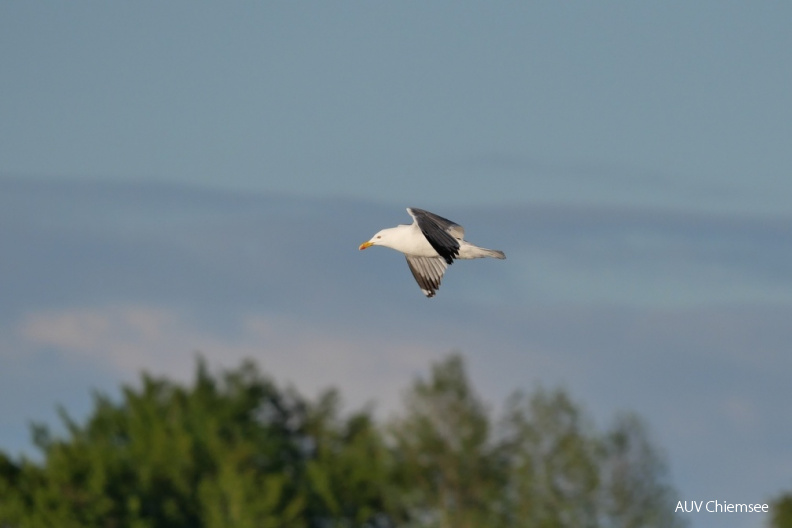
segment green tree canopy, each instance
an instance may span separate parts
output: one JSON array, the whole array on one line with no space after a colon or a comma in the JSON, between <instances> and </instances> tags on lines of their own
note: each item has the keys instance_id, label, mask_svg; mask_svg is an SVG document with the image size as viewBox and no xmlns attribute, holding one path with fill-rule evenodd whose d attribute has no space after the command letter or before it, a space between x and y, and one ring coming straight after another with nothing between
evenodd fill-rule
<instances>
[{"instance_id":1,"label":"green tree canopy","mask_svg":"<svg viewBox=\"0 0 792 528\"><path fill-rule=\"evenodd\" d=\"M770 507L772 514L772 518L770 526L773 528L792 528L792 492L788 492L777 497L771 502Z\"/></svg>"},{"instance_id":2,"label":"green tree canopy","mask_svg":"<svg viewBox=\"0 0 792 528\"><path fill-rule=\"evenodd\" d=\"M663 464L639 419L630 415L619 418L610 430L599 431L563 391L538 390L531 397L515 393L497 421L469 383L461 356L452 356L433 366L428 379L417 379L407 393L403 412L383 426L366 410L342 414L338 392L331 390L310 401L292 389L282 389L249 362L236 369L213 374L199 360L194 383L188 386L143 374L139 386L123 386L119 400L96 394L92 414L81 424L61 412L67 434L55 438L45 426L34 427L34 439L42 454L41 461L15 460L0 452L0 528L84 527L137 528L303 527L308 528L363 527L609 527L672 527L680 524L673 514L673 492L667 482Z\"/></svg>"},{"instance_id":3,"label":"green tree canopy","mask_svg":"<svg viewBox=\"0 0 792 528\"><path fill-rule=\"evenodd\" d=\"M461 357L454 356L433 366L429 380L416 380L407 397L405 414L391 425L405 485L407 505L416 526L449 527L601 528L612 527L644 527L671 528L685 524L673 513L674 493L668 482L663 461L651 443L641 420L632 414L619 417L611 429L600 432L563 391L537 390L531 397L516 392L508 401L503 416L495 422L467 379Z\"/></svg>"}]
</instances>

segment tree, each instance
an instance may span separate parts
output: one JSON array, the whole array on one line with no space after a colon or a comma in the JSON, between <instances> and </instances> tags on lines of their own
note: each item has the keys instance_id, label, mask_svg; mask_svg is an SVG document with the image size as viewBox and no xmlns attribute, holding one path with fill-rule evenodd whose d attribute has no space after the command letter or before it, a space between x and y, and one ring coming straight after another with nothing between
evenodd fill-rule
<instances>
[{"instance_id":1,"label":"tree","mask_svg":"<svg viewBox=\"0 0 792 528\"><path fill-rule=\"evenodd\" d=\"M432 367L430 379L416 381L406 398L406 413L395 421L391 427L408 486L412 518L416 526L448 527L485 526L560 528L567 527L595 528L672 527L681 525L681 520L673 515L673 493L666 480L662 459L649 441L644 427L636 416L624 415L609 431L599 432L562 390L551 392L539 390L531 397L518 393L509 398L504 415L493 428L487 409L470 386L461 357L453 356Z\"/></svg>"},{"instance_id":2,"label":"tree","mask_svg":"<svg viewBox=\"0 0 792 528\"><path fill-rule=\"evenodd\" d=\"M124 386L117 400L97 393L91 415L81 424L61 412L67 434L55 438L45 426L34 427L34 439L42 453L41 461L13 460L0 451L0 528L82 527L115 528L365 528L416 527L646 528L679 526L673 515L672 491L665 478L664 465L639 419L630 415L619 417L611 428L600 432L563 391L537 390L531 397L519 393L511 397L497 421L469 382L462 357L452 356L432 366L428 379L417 379L406 395L404 412L385 426L379 425L368 409L342 414L339 392L328 390L312 401L291 389L283 390L248 361L237 369L211 374L199 359L194 382L188 386L143 374L138 386Z\"/></svg>"},{"instance_id":3,"label":"tree","mask_svg":"<svg viewBox=\"0 0 792 528\"><path fill-rule=\"evenodd\" d=\"M404 498L412 520L418 526L459 527L491 526L492 506L499 488L497 481L502 472L498 470L498 458L490 443L490 421L486 407L471 387L464 370L463 358L452 355L448 360L433 366L430 381L417 380L405 398L406 414L391 424L390 430L395 442L395 452L401 472L400 478L404 491Z\"/></svg>"},{"instance_id":4,"label":"tree","mask_svg":"<svg viewBox=\"0 0 792 528\"><path fill-rule=\"evenodd\" d=\"M792 528L792 493L788 492L779 496L773 500L770 506L770 511L772 511L772 515L771 528Z\"/></svg>"},{"instance_id":5,"label":"tree","mask_svg":"<svg viewBox=\"0 0 792 528\"><path fill-rule=\"evenodd\" d=\"M380 430L368 411L355 412L345 420L340 417L340 395L332 389L321 395L317 403L309 409L305 428L310 444L310 456L306 464L308 503L306 513L314 526L326 528L335 527L392 526L400 511L391 477L393 471L391 454L387 448Z\"/></svg>"},{"instance_id":6,"label":"tree","mask_svg":"<svg viewBox=\"0 0 792 528\"><path fill-rule=\"evenodd\" d=\"M0 490L10 491L0 503L0 527L105 527L109 528L206 527L280 527L359 526L380 514L382 485L366 482L380 474L377 460L369 461L369 471L358 476L357 486L366 488L368 493L331 502L322 487L336 482L324 476L333 472L325 467L331 452L342 460L333 462L343 470L344 460L354 460L354 453L375 430L364 413L342 421L325 402L315 406L292 391L283 391L248 363L215 379L199 361L194 385L188 388L145 375L140 388L125 387L119 404L102 395L96 395L94 413L83 426L62 413L69 437L54 440L43 426L36 429L37 444L44 454L44 464L0 464ZM348 440L331 445L336 436Z\"/></svg>"},{"instance_id":7,"label":"tree","mask_svg":"<svg viewBox=\"0 0 792 528\"><path fill-rule=\"evenodd\" d=\"M577 527L671 527L681 525L681 520L673 514L673 491L667 482L663 460L649 441L643 422L633 415L621 415L610 430L599 432L564 392L539 390L531 398L516 393L510 400L501 430L502 451L510 462L505 510L511 513L510 526Z\"/></svg>"}]
</instances>

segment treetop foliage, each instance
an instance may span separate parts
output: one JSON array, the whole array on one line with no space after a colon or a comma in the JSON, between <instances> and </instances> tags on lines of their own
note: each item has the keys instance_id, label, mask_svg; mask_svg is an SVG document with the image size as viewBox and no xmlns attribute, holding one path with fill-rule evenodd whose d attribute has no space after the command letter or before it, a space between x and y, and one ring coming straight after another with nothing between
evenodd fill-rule
<instances>
[{"instance_id":1,"label":"treetop foliage","mask_svg":"<svg viewBox=\"0 0 792 528\"><path fill-rule=\"evenodd\" d=\"M427 379L416 379L406 396L404 410L385 425L377 422L368 410L342 414L339 393L330 389L311 401L292 389L282 389L251 362L213 375L199 359L194 382L189 387L144 374L138 387L124 386L119 402L97 393L92 414L82 424L61 411L67 434L55 438L45 426L34 426L33 439L43 455L42 461L14 460L0 451L0 528L82 527L123 528L274 528L409 527L666 528L682 525L674 513L675 495L667 480L664 464L640 420L634 415L620 416L611 428L600 432L564 391L537 390L532 396L517 393L508 400L504 413L496 420L470 383L461 357L454 355L433 366Z\"/></svg>"}]
</instances>

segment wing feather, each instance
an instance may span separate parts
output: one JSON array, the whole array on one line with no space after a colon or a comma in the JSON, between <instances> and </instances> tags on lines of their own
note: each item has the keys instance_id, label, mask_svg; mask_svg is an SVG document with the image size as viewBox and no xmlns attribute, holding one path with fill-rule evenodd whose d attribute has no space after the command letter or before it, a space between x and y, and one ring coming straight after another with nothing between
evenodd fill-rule
<instances>
[{"instance_id":1,"label":"wing feather","mask_svg":"<svg viewBox=\"0 0 792 528\"><path fill-rule=\"evenodd\" d=\"M436 291L440 286L441 281L447 266L446 262L440 257L422 257L406 255L408 266L414 278L425 295L430 298L434 296Z\"/></svg>"},{"instance_id":2,"label":"wing feather","mask_svg":"<svg viewBox=\"0 0 792 528\"><path fill-rule=\"evenodd\" d=\"M460 245L459 242L464 238L464 229L459 225L447 219L430 212L416 208L408 208L407 211L414 219L423 234L430 244L445 261L449 265L453 263L453 259L458 257Z\"/></svg>"}]
</instances>

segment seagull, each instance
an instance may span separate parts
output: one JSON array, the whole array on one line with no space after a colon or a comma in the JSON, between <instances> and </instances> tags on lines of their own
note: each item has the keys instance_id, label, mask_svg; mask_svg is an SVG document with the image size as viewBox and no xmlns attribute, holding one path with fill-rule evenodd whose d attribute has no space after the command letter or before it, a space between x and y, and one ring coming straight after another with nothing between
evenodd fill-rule
<instances>
[{"instance_id":1,"label":"seagull","mask_svg":"<svg viewBox=\"0 0 792 528\"><path fill-rule=\"evenodd\" d=\"M418 208L406 208L414 222L409 225L400 225L379 231L368 241L359 246L359 251L377 245L387 247L405 254L408 266L423 293L429 298L435 295L447 266L452 264L455 259L471 259L488 257L506 259L505 254L501 251L478 247L464 240L464 228L458 224L435 214Z\"/></svg>"}]
</instances>

